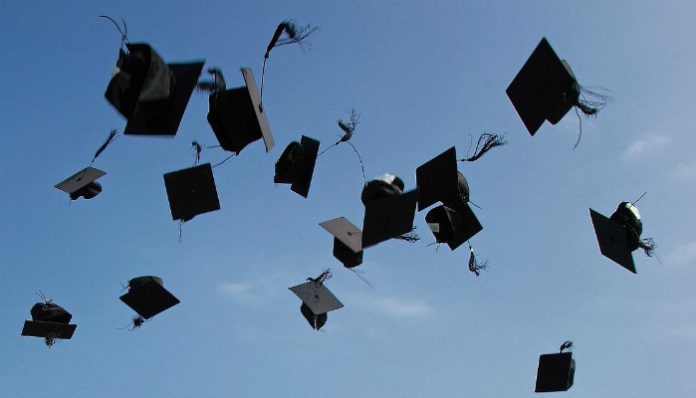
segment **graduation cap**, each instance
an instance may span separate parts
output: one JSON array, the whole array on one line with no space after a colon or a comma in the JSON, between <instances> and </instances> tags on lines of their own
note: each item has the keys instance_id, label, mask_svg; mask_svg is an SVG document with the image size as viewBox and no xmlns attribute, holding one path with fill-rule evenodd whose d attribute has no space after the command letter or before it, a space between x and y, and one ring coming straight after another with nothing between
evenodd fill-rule
<instances>
[{"instance_id":1,"label":"graduation cap","mask_svg":"<svg viewBox=\"0 0 696 398\"><path fill-rule=\"evenodd\" d=\"M171 211L173 220L188 221L197 215L212 211L219 210L220 206L212 171L211 164L204 164L181 170L164 174L164 180Z\"/></svg>"},{"instance_id":2,"label":"graduation cap","mask_svg":"<svg viewBox=\"0 0 696 398\"><path fill-rule=\"evenodd\" d=\"M468 184L463 176L457 170L456 147L452 147L420 166L416 170L416 184L420 190L418 201L418 210L420 211L439 201L444 203L453 204L464 201L465 204L468 200L469 194Z\"/></svg>"},{"instance_id":3,"label":"graduation cap","mask_svg":"<svg viewBox=\"0 0 696 398\"><path fill-rule=\"evenodd\" d=\"M204 62L166 64L155 50L147 43L125 43L128 51L120 50L115 73L112 77L105 93L107 99L128 121L123 134L175 136L191 95L202 69Z\"/></svg>"},{"instance_id":4,"label":"graduation cap","mask_svg":"<svg viewBox=\"0 0 696 398\"><path fill-rule=\"evenodd\" d=\"M222 148L237 154L249 144L263 137L267 153L274 147L274 141L261 101L252 70L248 68L242 68L241 71L245 81L245 86L223 91L213 92L209 97L209 110L207 118Z\"/></svg>"},{"instance_id":5,"label":"graduation cap","mask_svg":"<svg viewBox=\"0 0 696 398\"><path fill-rule=\"evenodd\" d=\"M572 358L572 352L563 352L564 347L568 347L573 343L567 342L561 348L561 352L552 354L544 354L539 357L538 369L537 374L535 392L549 392L566 391L573 385L575 369L575 362Z\"/></svg>"},{"instance_id":6,"label":"graduation cap","mask_svg":"<svg viewBox=\"0 0 696 398\"><path fill-rule=\"evenodd\" d=\"M302 300L301 312L312 328L318 330L325 324L328 312L342 308L343 304L335 297L329 289L324 286L324 282L332 276L329 269L316 278L307 278L307 282L296 286L288 288Z\"/></svg>"},{"instance_id":7,"label":"graduation cap","mask_svg":"<svg viewBox=\"0 0 696 398\"><path fill-rule=\"evenodd\" d=\"M626 202L621 202L616 210L609 219L592 209L589 209L591 218L600 249L601 254L615 262L631 272L636 273L635 265L631 253L641 247L647 255L651 256L655 248L655 244L652 238L641 239L642 227L642 223L638 210L632 203Z\"/></svg>"},{"instance_id":8,"label":"graduation cap","mask_svg":"<svg viewBox=\"0 0 696 398\"><path fill-rule=\"evenodd\" d=\"M396 176L385 174L383 177L370 181L363 190L361 198L365 206L365 212L362 231L362 249L373 246L381 242L410 233L413 229L413 223L419 192L418 188L405 193L401 193L404 187L403 182Z\"/></svg>"},{"instance_id":9,"label":"graduation cap","mask_svg":"<svg viewBox=\"0 0 696 398\"><path fill-rule=\"evenodd\" d=\"M361 264L363 260L362 241L362 232L354 225L343 216L338 218L326 221L319 224L321 226L334 236L333 251L334 257L341 261L346 268L352 268Z\"/></svg>"},{"instance_id":10,"label":"graduation cap","mask_svg":"<svg viewBox=\"0 0 696 398\"><path fill-rule=\"evenodd\" d=\"M25 321L21 335L24 336L43 337L47 346L51 347L54 343L56 339L71 339L76 329L76 325L69 323L72 318L70 313L60 306L47 300L34 304L31 310L32 321Z\"/></svg>"},{"instance_id":11,"label":"graduation cap","mask_svg":"<svg viewBox=\"0 0 696 398\"><path fill-rule=\"evenodd\" d=\"M96 180L106 174L105 172L90 166L78 172L56 185L55 187L69 194L72 201L82 197L86 199L91 199L97 195L102 191L102 187Z\"/></svg>"},{"instance_id":12,"label":"graduation cap","mask_svg":"<svg viewBox=\"0 0 696 398\"><path fill-rule=\"evenodd\" d=\"M292 141L286 148L278 160L275 165L275 172L274 183L287 183L291 184L291 190L306 198L308 194L318 153L320 142L303 135L300 142Z\"/></svg>"},{"instance_id":13,"label":"graduation cap","mask_svg":"<svg viewBox=\"0 0 696 398\"><path fill-rule=\"evenodd\" d=\"M120 299L143 318L148 319L180 303L180 301L168 291L164 288L162 279L155 276L142 276L129 280L129 291L120 297Z\"/></svg>"},{"instance_id":14,"label":"graduation cap","mask_svg":"<svg viewBox=\"0 0 696 398\"><path fill-rule=\"evenodd\" d=\"M426 215L425 219L429 227L433 233L438 243L447 243L451 250L454 250L467 241L483 229L480 223L471 209L466 203L461 203L454 208L443 205L438 206L430 210Z\"/></svg>"},{"instance_id":15,"label":"graduation cap","mask_svg":"<svg viewBox=\"0 0 696 398\"><path fill-rule=\"evenodd\" d=\"M558 123L571 108L575 106L587 115L593 115L597 113L609 98L581 89L568 63L558 57L546 39L542 39L522 68L505 91L532 137L547 119L552 125ZM581 98L581 92L596 96L599 101L588 101Z\"/></svg>"}]
</instances>

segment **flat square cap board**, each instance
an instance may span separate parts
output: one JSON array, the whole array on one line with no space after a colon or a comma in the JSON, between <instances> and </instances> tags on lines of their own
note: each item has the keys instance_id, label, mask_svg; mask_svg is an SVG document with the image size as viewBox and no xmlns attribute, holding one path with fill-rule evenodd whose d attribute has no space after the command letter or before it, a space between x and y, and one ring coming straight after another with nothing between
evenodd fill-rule
<instances>
[{"instance_id":1,"label":"flat square cap board","mask_svg":"<svg viewBox=\"0 0 696 398\"><path fill-rule=\"evenodd\" d=\"M572 357L572 352L565 352L554 354L545 354L540 356L539 361L536 381L535 392L545 392L566 391L572 386L574 379L575 363Z\"/></svg>"},{"instance_id":2,"label":"flat square cap board","mask_svg":"<svg viewBox=\"0 0 696 398\"><path fill-rule=\"evenodd\" d=\"M242 67L241 71L245 81L245 86L211 94L209 98L209 112L207 118L222 148L232 152L238 153L249 144L261 138L264 140L267 153L274 147L274 140L264 111L261 105L261 98L251 69Z\"/></svg>"},{"instance_id":3,"label":"flat square cap board","mask_svg":"<svg viewBox=\"0 0 696 398\"><path fill-rule=\"evenodd\" d=\"M453 201L458 195L458 178L456 152L455 147L452 147L447 150L416 169L416 184L419 188L418 207L418 212L439 201L446 202Z\"/></svg>"},{"instance_id":4,"label":"flat square cap board","mask_svg":"<svg viewBox=\"0 0 696 398\"><path fill-rule=\"evenodd\" d=\"M63 339L70 339L73 335L76 329L77 325L73 324L55 322L33 321L25 321L21 336L46 337L51 337Z\"/></svg>"},{"instance_id":5,"label":"flat square cap board","mask_svg":"<svg viewBox=\"0 0 696 398\"><path fill-rule=\"evenodd\" d=\"M555 125L571 108L579 95L579 86L569 66L558 57L546 39L542 39L522 68L505 91L529 132L533 136L545 121L548 120Z\"/></svg>"},{"instance_id":6,"label":"flat square cap board","mask_svg":"<svg viewBox=\"0 0 696 398\"><path fill-rule=\"evenodd\" d=\"M187 221L200 214L220 209L219 198L217 193L211 165L207 163L201 165L165 174L164 180L173 220L178 220Z\"/></svg>"},{"instance_id":7,"label":"flat square cap board","mask_svg":"<svg viewBox=\"0 0 696 398\"><path fill-rule=\"evenodd\" d=\"M90 184L106 174L105 172L90 166L78 172L56 185L55 187L67 193L71 194Z\"/></svg>"},{"instance_id":8,"label":"flat square cap board","mask_svg":"<svg viewBox=\"0 0 696 398\"><path fill-rule=\"evenodd\" d=\"M342 308L343 304L333 295L331 291L322 284L318 284L310 280L309 282L288 288L294 293L308 306L313 313L318 315Z\"/></svg>"},{"instance_id":9,"label":"flat square cap board","mask_svg":"<svg viewBox=\"0 0 696 398\"><path fill-rule=\"evenodd\" d=\"M363 224L362 247L364 249L395 237L411 232L413 228L413 223L418 197L418 188L413 190L399 195L390 196L374 200L368 203L365 207L365 212Z\"/></svg>"},{"instance_id":10,"label":"flat square cap board","mask_svg":"<svg viewBox=\"0 0 696 398\"><path fill-rule=\"evenodd\" d=\"M292 183L291 188L292 191L306 198L308 195L312 179L318 153L320 145L319 141L303 135L300 143L304 151L304 160L302 163L302 169L297 177Z\"/></svg>"},{"instance_id":11,"label":"flat square cap board","mask_svg":"<svg viewBox=\"0 0 696 398\"><path fill-rule=\"evenodd\" d=\"M357 227L344 217L340 217L331 220L325 221L319 224L341 242L354 252L357 253L362 251L362 233L358 227Z\"/></svg>"},{"instance_id":12,"label":"flat square cap board","mask_svg":"<svg viewBox=\"0 0 696 398\"><path fill-rule=\"evenodd\" d=\"M636 273L635 266L631 252L628 248L629 243L628 238L624 229L620 224L615 222L592 209L589 209L592 222L600 249L601 254L620 265L632 273Z\"/></svg>"},{"instance_id":13,"label":"flat square cap board","mask_svg":"<svg viewBox=\"0 0 696 398\"><path fill-rule=\"evenodd\" d=\"M148 319L180 303L181 302L160 284L153 280L151 280L137 287L130 288L128 292L120 297L120 299L142 317Z\"/></svg>"}]
</instances>

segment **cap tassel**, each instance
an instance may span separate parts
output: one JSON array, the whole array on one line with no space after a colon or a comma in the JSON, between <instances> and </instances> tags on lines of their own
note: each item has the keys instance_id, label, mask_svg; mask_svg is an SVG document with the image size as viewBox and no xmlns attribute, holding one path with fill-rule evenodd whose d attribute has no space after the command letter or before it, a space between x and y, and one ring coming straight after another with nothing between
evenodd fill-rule
<instances>
[{"instance_id":1,"label":"cap tassel","mask_svg":"<svg viewBox=\"0 0 696 398\"><path fill-rule=\"evenodd\" d=\"M208 92L212 94L218 93L226 90L226 83L223 75L220 69L216 68L210 68L206 71L212 76L212 80L202 80L197 83L196 89L202 92Z\"/></svg>"},{"instance_id":2,"label":"cap tassel","mask_svg":"<svg viewBox=\"0 0 696 398\"><path fill-rule=\"evenodd\" d=\"M354 152L359 162L363 179L366 184L367 181L364 163L362 157L356 147L349 140L351 139L356 128L359 123L360 116L352 109L348 123L339 118L337 121L338 126L344 133L339 140L329 147L320 152L317 157L340 144L342 142L348 143Z\"/></svg>"},{"instance_id":3,"label":"cap tassel","mask_svg":"<svg viewBox=\"0 0 696 398\"><path fill-rule=\"evenodd\" d=\"M474 161L480 158L487 152L496 147L505 145L507 143L504 138L496 134L484 133L478 139L477 144L475 148L474 153L471 157L461 159L461 161Z\"/></svg>"},{"instance_id":4,"label":"cap tassel","mask_svg":"<svg viewBox=\"0 0 696 398\"><path fill-rule=\"evenodd\" d=\"M575 150L579 144L581 140L583 130L582 125L582 119L580 116L580 111L587 117L593 116L595 117L607 104L613 100L612 97L595 92L581 86L580 93L577 99L574 103L575 111L578 118L579 128L578 137L574 146L573 145L573 150Z\"/></svg>"},{"instance_id":5,"label":"cap tassel","mask_svg":"<svg viewBox=\"0 0 696 398\"><path fill-rule=\"evenodd\" d=\"M480 276L480 272L487 269L488 264L488 260L484 260L481 264L476 259L473 248L469 243L470 255L468 265L470 271L476 275L477 277Z\"/></svg>"},{"instance_id":6,"label":"cap tassel","mask_svg":"<svg viewBox=\"0 0 696 398\"><path fill-rule=\"evenodd\" d=\"M316 278L310 278L312 277L305 278L309 282L313 282L316 287L321 287L326 280L331 279L333 275L330 268L328 268L323 272Z\"/></svg>"},{"instance_id":7,"label":"cap tassel","mask_svg":"<svg viewBox=\"0 0 696 398\"><path fill-rule=\"evenodd\" d=\"M198 164L200 161L200 156L202 149L202 147L196 140L192 141L192 148L196 151L195 158L194 166Z\"/></svg>"},{"instance_id":8,"label":"cap tassel","mask_svg":"<svg viewBox=\"0 0 696 398\"><path fill-rule=\"evenodd\" d=\"M657 246L652 237L648 238L642 239L639 240L639 247L644 250L645 255L649 257L652 257Z\"/></svg>"},{"instance_id":9,"label":"cap tassel","mask_svg":"<svg viewBox=\"0 0 696 398\"><path fill-rule=\"evenodd\" d=\"M262 105L263 99L263 94L265 71L266 63L272 49L280 46L297 43L301 45L303 41L316 31L318 28L307 25L302 27L298 27L290 21L286 20L281 22L277 27L272 38L267 47L264 57L262 72L260 95ZM281 39L283 32L285 32L286 37Z\"/></svg>"},{"instance_id":10,"label":"cap tassel","mask_svg":"<svg viewBox=\"0 0 696 398\"><path fill-rule=\"evenodd\" d=\"M92 165L100 154L112 143L114 142L118 133L117 130L111 130L106 140L98 149L95 153L92 160L91 159L90 165Z\"/></svg>"},{"instance_id":11,"label":"cap tassel","mask_svg":"<svg viewBox=\"0 0 696 398\"><path fill-rule=\"evenodd\" d=\"M396 237L394 238L396 239L408 242L409 243L414 243L420 240L420 238L417 233L413 232L415 231L417 227L415 226L414 225L411 232L406 233Z\"/></svg>"},{"instance_id":12,"label":"cap tassel","mask_svg":"<svg viewBox=\"0 0 696 398\"><path fill-rule=\"evenodd\" d=\"M123 29L119 26L117 22L109 16L101 15L100 18L104 18L107 19L113 23L118 31L121 35L121 50L122 48L123 50L124 44L129 43L129 41L127 35L127 25L124 19L122 17L121 20L123 25Z\"/></svg>"},{"instance_id":13,"label":"cap tassel","mask_svg":"<svg viewBox=\"0 0 696 398\"><path fill-rule=\"evenodd\" d=\"M572 348L573 344L573 342L569 340L566 340L560 347L559 352L562 353L563 353L564 350L568 350Z\"/></svg>"}]
</instances>

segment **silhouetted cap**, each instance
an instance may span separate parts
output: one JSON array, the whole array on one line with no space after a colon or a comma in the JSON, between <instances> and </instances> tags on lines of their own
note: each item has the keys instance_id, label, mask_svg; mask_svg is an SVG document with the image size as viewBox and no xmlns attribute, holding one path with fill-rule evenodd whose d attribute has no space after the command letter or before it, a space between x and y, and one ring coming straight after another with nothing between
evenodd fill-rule
<instances>
[{"instance_id":1,"label":"silhouetted cap","mask_svg":"<svg viewBox=\"0 0 696 398\"><path fill-rule=\"evenodd\" d=\"M301 311L312 327L317 330L326 322L328 312L342 308L343 305L321 281L308 280L308 282L288 288L302 300L303 304L301 307Z\"/></svg>"},{"instance_id":2,"label":"silhouetted cap","mask_svg":"<svg viewBox=\"0 0 696 398\"><path fill-rule=\"evenodd\" d=\"M530 134L534 135L546 119L554 125L577 103L580 92L580 88L572 71L567 63L559 58L551 47L545 37L541 41L507 89L506 92Z\"/></svg>"},{"instance_id":3,"label":"silhouetted cap","mask_svg":"<svg viewBox=\"0 0 696 398\"><path fill-rule=\"evenodd\" d=\"M106 90L105 97L128 121L124 134L148 135L175 135L177 131L192 92L195 87L203 66L204 62L166 64L153 48L144 43L131 44L127 43L128 53L120 50L116 70Z\"/></svg>"},{"instance_id":4,"label":"silhouetted cap","mask_svg":"<svg viewBox=\"0 0 696 398\"><path fill-rule=\"evenodd\" d=\"M398 236L411 232L413 228L413 223L418 197L418 188L402 194L397 191L390 193L382 189L381 185L375 187L380 188L380 195L371 194L367 196L364 189L362 196L365 204L365 212L363 224L362 247L363 249ZM365 196L372 197L368 202L364 200ZM370 186L369 182L366 189Z\"/></svg>"},{"instance_id":5,"label":"silhouetted cap","mask_svg":"<svg viewBox=\"0 0 696 398\"><path fill-rule=\"evenodd\" d=\"M404 183L399 177L388 173L379 176L365 184L361 194L361 202L365 205L374 200L390 196L398 195L402 193L404 189Z\"/></svg>"},{"instance_id":6,"label":"silhouetted cap","mask_svg":"<svg viewBox=\"0 0 696 398\"><path fill-rule=\"evenodd\" d=\"M553 354L545 354L540 356L539 360L535 392L547 392L566 391L573 385L575 368L575 362L572 358L572 352L564 352Z\"/></svg>"},{"instance_id":7,"label":"silhouetted cap","mask_svg":"<svg viewBox=\"0 0 696 398\"><path fill-rule=\"evenodd\" d=\"M319 148L320 142L303 135L299 143L295 141L288 145L278 160L275 165L275 172L274 183L287 183L291 184L291 190L306 198L309 191Z\"/></svg>"},{"instance_id":8,"label":"silhouetted cap","mask_svg":"<svg viewBox=\"0 0 696 398\"><path fill-rule=\"evenodd\" d=\"M635 265L631 254L633 249L631 249L626 231L620 223L614 221L591 209L590 210L590 215L599 245L601 254L615 262L631 272L636 273Z\"/></svg>"},{"instance_id":9,"label":"silhouetted cap","mask_svg":"<svg viewBox=\"0 0 696 398\"><path fill-rule=\"evenodd\" d=\"M419 189L418 210L420 211L439 201L452 207L457 206L461 203L466 203L469 199L469 189L467 181L462 174L458 172L457 168L456 149L452 147L416 169L416 182Z\"/></svg>"},{"instance_id":10,"label":"silhouetted cap","mask_svg":"<svg viewBox=\"0 0 696 398\"><path fill-rule=\"evenodd\" d=\"M443 205L438 206L429 211L426 215L425 219L429 227L433 233L438 243L447 243L451 250L454 250L462 244L470 239L483 229L480 223L471 209L468 205L464 203L453 208Z\"/></svg>"},{"instance_id":11,"label":"silhouetted cap","mask_svg":"<svg viewBox=\"0 0 696 398\"><path fill-rule=\"evenodd\" d=\"M129 281L129 291L119 298L126 304L142 317L148 319L180 303L180 301L163 287L163 283L161 278L154 276L143 276L134 278Z\"/></svg>"},{"instance_id":12,"label":"silhouetted cap","mask_svg":"<svg viewBox=\"0 0 696 398\"><path fill-rule=\"evenodd\" d=\"M69 323L72 318L71 314L59 305L49 302L41 302L34 305L31 310L32 321L25 321L22 332L22 336L44 337L47 345L52 346L54 339L70 339L73 335L76 329L76 325Z\"/></svg>"},{"instance_id":13,"label":"silhouetted cap","mask_svg":"<svg viewBox=\"0 0 696 398\"><path fill-rule=\"evenodd\" d=\"M207 118L222 148L230 152L238 153L249 144L259 139L263 138L267 152L273 148L274 142L266 116L261 104L259 92L251 69L247 68L241 69L246 84L245 86L212 93L209 98L209 112Z\"/></svg>"},{"instance_id":14,"label":"silhouetted cap","mask_svg":"<svg viewBox=\"0 0 696 398\"><path fill-rule=\"evenodd\" d=\"M87 167L58 184L55 187L69 194L71 199L75 200L82 196L86 199L91 199L101 192L102 188L100 184L95 181L107 173L92 167Z\"/></svg>"},{"instance_id":15,"label":"silhouetted cap","mask_svg":"<svg viewBox=\"0 0 696 398\"><path fill-rule=\"evenodd\" d=\"M212 171L211 165L207 163L201 165L169 173L164 175L164 180L169 202L173 220L188 221L197 215L212 211L219 210L220 206Z\"/></svg>"},{"instance_id":16,"label":"silhouetted cap","mask_svg":"<svg viewBox=\"0 0 696 398\"><path fill-rule=\"evenodd\" d=\"M333 253L334 257L341 261L345 267L350 268L360 265L363 259L362 242L362 234L359 229L344 217L337 218L320 223L321 226L334 236Z\"/></svg>"}]
</instances>

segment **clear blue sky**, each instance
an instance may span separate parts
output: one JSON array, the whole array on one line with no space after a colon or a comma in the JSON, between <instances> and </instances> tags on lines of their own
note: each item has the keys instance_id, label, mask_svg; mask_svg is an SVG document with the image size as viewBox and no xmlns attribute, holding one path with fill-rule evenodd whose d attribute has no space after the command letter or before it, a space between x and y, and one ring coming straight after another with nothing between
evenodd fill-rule
<instances>
[{"instance_id":1,"label":"clear blue sky","mask_svg":"<svg viewBox=\"0 0 696 398\"><path fill-rule=\"evenodd\" d=\"M566 338L575 341L576 383L563 397L655 398L695 396L696 280L696 216L691 208L696 190L695 128L696 88L696 8L691 2L603 1L446 1L184 2L180 1L54 2L0 0L0 116L3 139L0 247L3 253L0 281L0 396L24 398L163 397L532 397L538 354L554 352ZM100 180L105 191L94 200L73 202L52 186L85 166L111 129L124 129L125 121L102 97L118 56L119 35L101 14L127 20L131 42L149 42L167 62L201 59L224 70L228 87L243 85L239 67L253 67L259 80L263 52L278 22L289 18L319 26L308 48L283 47L273 50L266 73L265 108L278 146L268 155L259 141L214 171L222 209L186 222L180 244L177 223L171 220L162 174L193 164L192 139L211 146L217 143L206 120L208 97L194 93L175 139L120 137L94 164L109 173ZM362 272L375 287L369 288L331 256L332 239L317 223L342 215L362 225L361 173L350 148L340 146L319 158L308 200L272 182L274 162L288 143L306 133L327 145L337 138L336 118L347 117L352 107L362 116L353 141L364 157L368 177L391 171L414 188L416 167L453 145L462 156L469 146L469 136L487 132L505 134L509 143L473 164L460 164L484 230L471 241L491 267L478 278L466 270L467 250L435 249L421 211L415 218L422 240L415 245L393 240L366 251ZM615 99L596 119L584 120L583 142L573 151L579 124L572 111L557 126L545 125L530 138L504 91L543 35L571 66L582 85L607 88ZM644 221L644 235L655 237L663 264L636 251L637 276L600 256L587 208L609 215L620 201L631 200L648 191L638 205ZM117 299L128 278L157 274L182 302L132 333L124 329L133 312ZM47 349L41 340L19 336L38 288L69 310L78 326L74 338ZM332 266L335 276L327 284L346 307L333 313L320 333L312 331L299 313L299 301L287 288ZM220 162L227 154L210 148L202 153L203 162Z\"/></svg>"}]
</instances>

